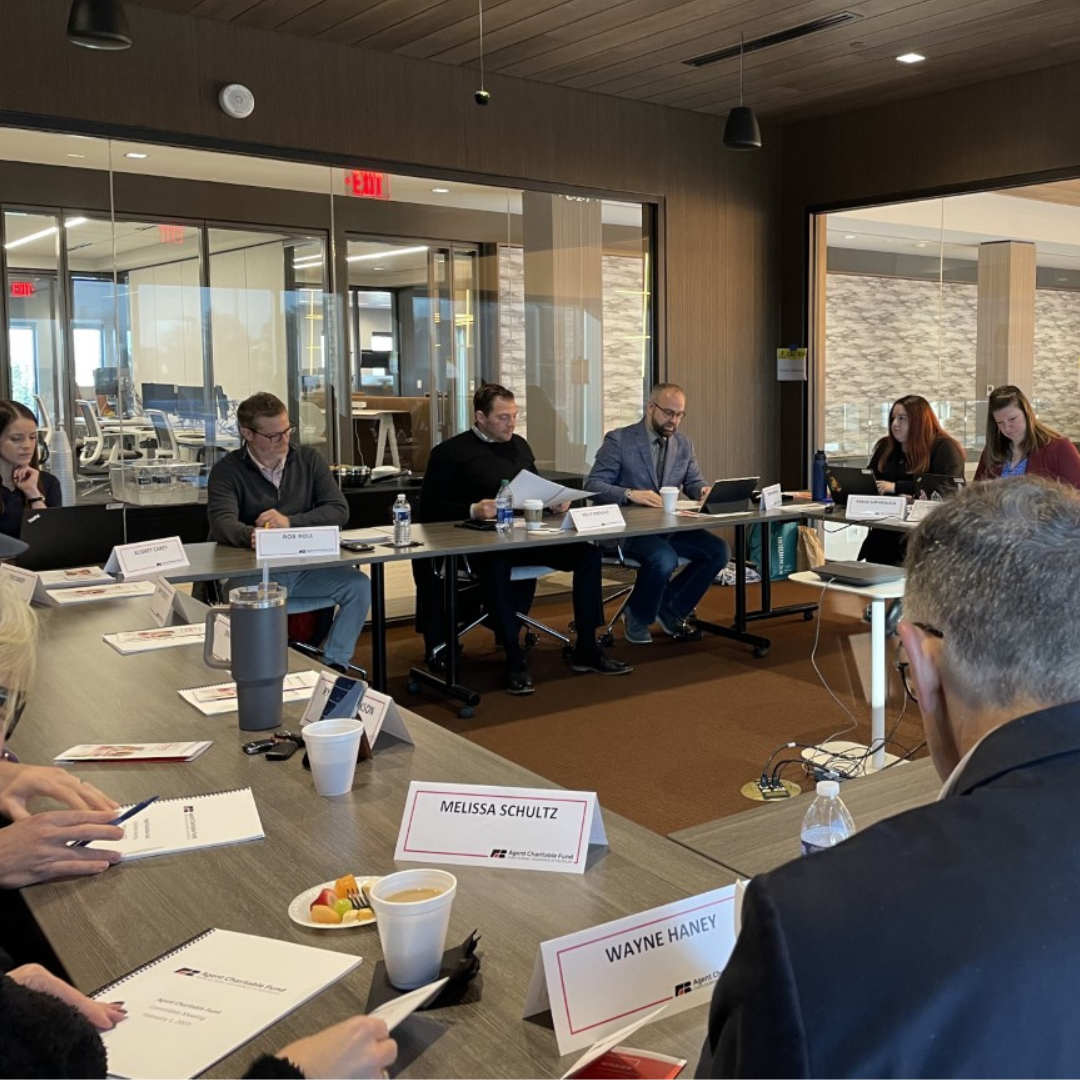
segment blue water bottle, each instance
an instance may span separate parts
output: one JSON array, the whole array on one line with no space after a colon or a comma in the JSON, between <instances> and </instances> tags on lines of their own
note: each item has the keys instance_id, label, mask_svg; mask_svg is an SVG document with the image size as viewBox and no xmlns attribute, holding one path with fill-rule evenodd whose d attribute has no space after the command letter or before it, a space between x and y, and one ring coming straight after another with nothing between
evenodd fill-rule
<instances>
[{"instance_id":1,"label":"blue water bottle","mask_svg":"<svg viewBox=\"0 0 1080 1080\"><path fill-rule=\"evenodd\" d=\"M825 502L829 497L826 475L827 458L824 450L816 450L814 457L812 471L812 499L816 502Z\"/></svg>"}]
</instances>

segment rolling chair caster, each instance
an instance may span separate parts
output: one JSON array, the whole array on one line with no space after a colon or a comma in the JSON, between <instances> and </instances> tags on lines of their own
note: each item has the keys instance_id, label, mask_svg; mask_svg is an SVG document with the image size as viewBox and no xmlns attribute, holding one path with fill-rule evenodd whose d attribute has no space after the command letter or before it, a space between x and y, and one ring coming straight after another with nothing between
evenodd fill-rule
<instances>
[{"instance_id":1,"label":"rolling chair caster","mask_svg":"<svg viewBox=\"0 0 1080 1080\"><path fill-rule=\"evenodd\" d=\"M598 639L599 645L604 648L611 648L614 644L614 636L610 633L603 633Z\"/></svg>"},{"instance_id":2,"label":"rolling chair caster","mask_svg":"<svg viewBox=\"0 0 1080 1080\"><path fill-rule=\"evenodd\" d=\"M465 704L458 711L458 716L462 719L471 719L475 714L475 709Z\"/></svg>"},{"instance_id":3,"label":"rolling chair caster","mask_svg":"<svg viewBox=\"0 0 1080 1080\"><path fill-rule=\"evenodd\" d=\"M416 695L420 693L421 688L418 681L411 679L406 684L407 693L411 695Z\"/></svg>"},{"instance_id":4,"label":"rolling chair caster","mask_svg":"<svg viewBox=\"0 0 1080 1080\"><path fill-rule=\"evenodd\" d=\"M539 642L539 636L534 632L530 630L524 634L524 645L526 649L534 648Z\"/></svg>"},{"instance_id":5,"label":"rolling chair caster","mask_svg":"<svg viewBox=\"0 0 1080 1080\"><path fill-rule=\"evenodd\" d=\"M811 621L814 617L814 611L807 610L803 612L803 617L804 621Z\"/></svg>"},{"instance_id":6,"label":"rolling chair caster","mask_svg":"<svg viewBox=\"0 0 1080 1080\"><path fill-rule=\"evenodd\" d=\"M767 657L769 650L767 646L756 646L753 650L753 656L757 659L762 659Z\"/></svg>"}]
</instances>

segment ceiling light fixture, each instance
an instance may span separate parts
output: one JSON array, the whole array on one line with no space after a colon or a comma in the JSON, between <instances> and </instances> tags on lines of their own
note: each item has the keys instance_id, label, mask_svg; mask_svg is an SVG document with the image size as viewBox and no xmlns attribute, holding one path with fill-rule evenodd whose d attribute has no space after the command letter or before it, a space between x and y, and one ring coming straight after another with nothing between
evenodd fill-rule
<instances>
[{"instance_id":1,"label":"ceiling light fixture","mask_svg":"<svg viewBox=\"0 0 1080 1080\"><path fill-rule=\"evenodd\" d=\"M11 250L55 234L59 231L57 226L52 226L5 244L5 250ZM74 217L65 220L64 224L66 228L70 229L86 223L88 219L84 217Z\"/></svg>"},{"instance_id":2,"label":"ceiling light fixture","mask_svg":"<svg viewBox=\"0 0 1080 1080\"><path fill-rule=\"evenodd\" d=\"M143 160L149 157L148 153L138 152L129 152L124 155L126 159L139 160Z\"/></svg>"},{"instance_id":3,"label":"ceiling light fixture","mask_svg":"<svg viewBox=\"0 0 1080 1080\"><path fill-rule=\"evenodd\" d=\"M483 27L483 5L482 0L478 0L479 43L480 87L474 93L474 102L480 106L486 106L490 103L491 95L484 87Z\"/></svg>"},{"instance_id":4,"label":"ceiling light fixture","mask_svg":"<svg viewBox=\"0 0 1080 1080\"><path fill-rule=\"evenodd\" d=\"M366 261L399 256L409 254L415 254L428 251L428 247L424 245L420 246L386 250L373 253L347 256L346 262Z\"/></svg>"},{"instance_id":5,"label":"ceiling light fixture","mask_svg":"<svg viewBox=\"0 0 1080 1080\"><path fill-rule=\"evenodd\" d=\"M896 61L907 64L913 64L924 61L927 58L923 55L915 52L909 52L896 57Z\"/></svg>"},{"instance_id":6,"label":"ceiling light fixture","mask_svg":"<svg viewBox=\"0 0 1080 1080\"><path fill-rule=\"evenodd\" d=\"M445 187L435 187L431 189L432 193L439 194L446 194L450 193L450 189Z\"/></svg>"},{"instance_id":7,"label":"ceiling light fixture","mask_svg":"<svg viewBox=\"0 0 1080 1080\"><path fill-rule=\"evenodd\" d=\"M120 0L73 0L70 10L66 36L71 43L91 49L116 51L131 48L132 42L125 13Z\"/></svg>"},{"instance_id":8,"label":"ceiling light fixture","mask_svg":"<svg viewBox=\"0 0 1080 1080\"><path fill-rule=\"evenodd\" d=\"M734 150L756 150L761 148L762 144L760 129L752 108L744 105L744 67L745 51L744 36L740 34L739 70L740 78L740 104L729 112L724 130L723 143L726 148Z\"/></svg>"}]
</instances>

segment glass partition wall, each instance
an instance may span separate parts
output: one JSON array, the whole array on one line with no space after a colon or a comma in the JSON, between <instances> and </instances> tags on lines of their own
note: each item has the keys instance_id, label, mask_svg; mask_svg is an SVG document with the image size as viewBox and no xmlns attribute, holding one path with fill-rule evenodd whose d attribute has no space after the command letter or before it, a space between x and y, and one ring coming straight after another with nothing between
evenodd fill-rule
<instances>
[{"instance_id":1,"label":"glass partition wall","mask_svg":"<svg viewBox=\"0 0 1080 1080\"><path fill-rule=\"evenodd\" d=\"M555 472L585 472L607 429L639 418L654 373L652 206L572 194L493 187L46 132L0 129L0 251L6 287L0 305L7 332L0 340L0 391L33 409L52 455L46 467L63 476L64 501L197 502L213 461L240 443L235 407L251 393L268 389L286 402L298 442L316 447L330 462L367 465L385 475L421 473L432 445L472 425L472 392L487 379L513 388L521 408L520 432L532 441L542 468Z\"/></svg>"},{"instance_id":2,"label":"glass partition wall","mask_svg":"<svg viewBox=\"0 0 1080 1080\"><path fill-rule=\"evenodd\" d=\"M825 297L817 339L824 346L817 382L816 441L836 464L866 465L875 443L885 434L891 402L907 394L918 394L930 401L942 424L967 450L969 476L974 472L985 438L987 389L1006 383L1018 384L1031 399L1041 419L1072 439L1080 439L1080 391L1077 380L1077 358L1080 353L1080 181L1065 182L830 213L817 219L826 236L827 266L817 268Z\"/></svg>"}]
</instances>

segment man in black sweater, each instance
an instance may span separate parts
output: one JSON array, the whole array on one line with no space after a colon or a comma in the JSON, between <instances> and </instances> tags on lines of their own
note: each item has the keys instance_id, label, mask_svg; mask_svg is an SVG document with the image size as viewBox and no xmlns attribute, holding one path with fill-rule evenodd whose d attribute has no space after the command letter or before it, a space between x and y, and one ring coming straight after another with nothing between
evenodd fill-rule
<instances>
[{"instance_id":1,"label":"man in black sweater","mask_svg":"<svg viewBox=\"0 0 1080 1080\"><path fill-rule=\"evenodd\" d=\"M245 445L220 459L209 474L207 506L211 540L240 547L255 547L255 529L335 525L345 526L349 515L348 504L321 456L312 447L293 447L289 440L293 429L284 404L273 394L262 392L249 397L237 408L237 421ZM288 612L293 613L338 608L323 646L324 663L344 673L351 661L370 606L370 580L354 567L338 567L272 573L272 578L288 590ZM226 587L253 583L251 579L230 579Z\"/></svg>"},{"instance_id":2,"label":"man in black sweater","mask_svg":"<svg viewBox=\"0 0 1080 1080\"><path fill-rule=\"evenodd\" d=\"M507 653L507 690L514 694L530 694L534 688L520 640L520 623L515 612L528 610L534 588L534 582L510 582L513 566L540 564L573 573L574 618L578 636L571 657L572 671L616 675L628 674L631 666L606 657L596 640L596 628L604 623L601 589L601 555L592 543L574 543L534 549L521 545L502 551L471 556L470 561L482 584L485 606L496 635ZM425 473L420 503L420 517L425 522L495 519L495 495L503 479L512 480L523 469L536 473L534 454L526 441L514 433L517 411L512 391L495 384L485 384L474 393L474 427L433 447Z\"/></svg>"}]
</instances>

